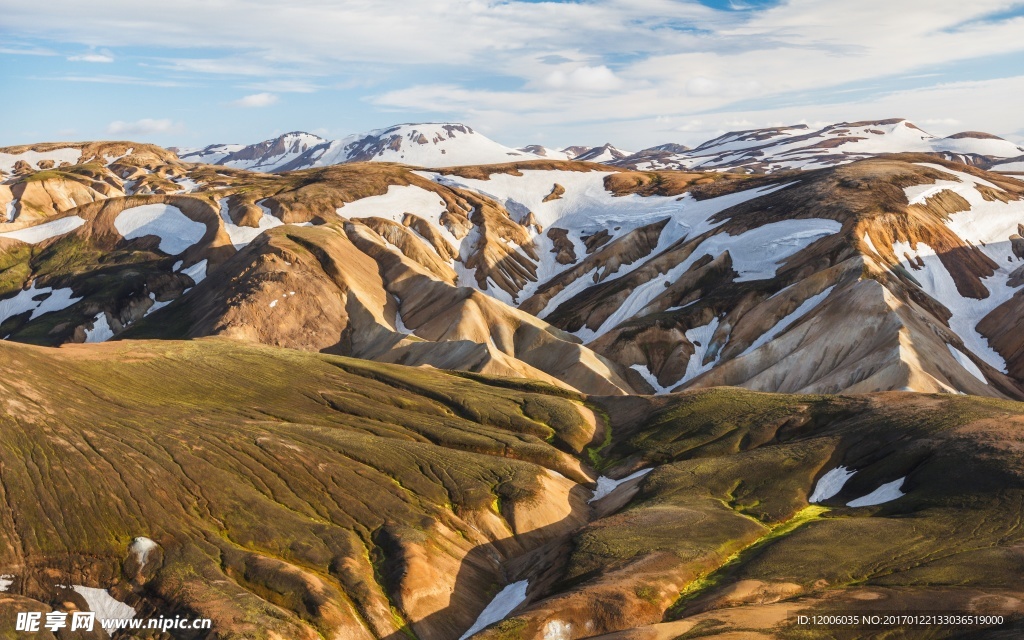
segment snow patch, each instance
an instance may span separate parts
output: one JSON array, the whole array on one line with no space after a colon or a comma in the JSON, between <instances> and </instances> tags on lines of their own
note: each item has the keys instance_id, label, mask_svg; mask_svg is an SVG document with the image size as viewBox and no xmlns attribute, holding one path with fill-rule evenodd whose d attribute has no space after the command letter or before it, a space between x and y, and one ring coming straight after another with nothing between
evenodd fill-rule
<instances>
[{"instance_id":1,"label":"snow patch","mask_svg":"<svg viewBox=\"0 0 1024 640\"><path fill-rule=\"evenodd\" d=\"M15 576L11 574L2 574L0 577L0 593L7 592L14 582Z\"/></svg>"},{"instance_id":2,"label":"snow patch","mask_svg":"<svg viewBox=\"0 0 1024 640\"><path fill-rule=\"evenodd\" d=\"M74 165L78 163L81 157L81 148L60 148L42 152L29 150L16 154L0 153L0 171L10 174L14 171L14 165L19 161L24 161L31 166L33 170L38 169L38 162L45 160L53 160L55 167L64 162Z\"/></svg>"},{"instance_id":3,"label":"snow patch","mask_svg":"<svg viewBox=\"0 0 1024 640\"><path fill-rule=\"evenodd\" d=\"M150 553L158 547L158 544L150 538L141 536L135 538L129 546L129 552L135 554L137 560L140 566L144 566L148 559Z\"/></svg>"},{"instance_id":4,"label":"snow patch","mask_svg":"<svg viewBox=\"0 0 1024 640\"><path fill-rule=\"evenodd\" d=\"M153 235L160 238L159 249L170 255L178 255L201 240L206 232L206 225L192 220L183 214L179 208L164 204L149 204L124 210L115 218L114 227L127 240Z\"/></svg>"},{"instance_id":5,"label":"snow patch","mask_svg":"<svg viewBox=\"0 0 1024 640\"><path fill-rule=\"evenodd\" d=\"M544 628L544 640L571 640L573 627L571 623L555 619L548 622Z\"/></svg>"},{"instance_id":6,"label":"snow patch","mask_svg":"<svg viewBox=\"0 0 1024 640\"><path fill-rule=\"evenodd\" d=\"M903 477L894 481L882 485L874 491L867 495L847 503L847 507L858 507L871 506L885 503L899 498L905 495L900 489L907 477Z\"/></svg>"},{"instance_id":7,"label":"snow patch","mask_svg":"<svg viewBox=\"0 0 1024 640\"><path fill-rule=\"evenodd\" d=\"M597 486L591 498L587 503L592 503L605 497L610 494L621 485L627 482L644 476L651 472L654 468L646 468L638 471L621 479L616 480L603 476L599 477L597 481Z\"/></svg>"},{"instance_id":8,"label":"snow patch","mask_svg":"<svg viewBox=\"0 0 1024 640\"><path fill-rule=\"evenodd\" d=\"M72 589L84 598L90 611L96 614L96 618L100 620L117 620L132 619L137 614L132 607L113 598L107 590L87 587L73 584Z\"/></svg>"},{"instance_id":9,"label":"snow patch","mask_svg":"<svg viewBox=\"0 0 1024 640\"><path fill-rule=\"evenodd\" d=\"M95 318L93 322L93 329L86 329L86 334L85 343L95 343L107 341L114 336L113 330L110 326L107 316L104 312L100 312Z\"/></svg>"},{"instance_id":10,"label":"snow patch","mask_svg":"<svg viewBox=\"0 0 1024 640\"><path fill-rule=\"evenodd\" d=\"M146 313L147 315L156 311L170 304L174 300L162 301L157 301L155 294L151 293L150 292L149 296L153 303L149 308Z\"/></svg>"},{"instance_id":11,"label":"snow patch","mask_svg":"<svg viewBox=\"0 0 1024 640\"><path fill-rule=\"evenodd\" d=\"M233 223L228 212L228 198L219 199L220 214L232 244L238 250L247 245L266 230L284 225L282 221L272 215L267 207L259 205L263 211L257 227L240 226Z\"/></svg>"},{"instance_id":12,"label":"snow patch","mask_svg":"<svg viewBox=\"0 0 1024 640\"><path fill-rule=\"evenodd\" d=\"M980 368L965 354L951 345L947 344L947 347L951 354L963 368L976 378L987 385L988 382Z\"/></svg>"},{"instance_id":13,"label":"snow patch","mask_svg":"<svg viewBox=\"0 0 1024 640\"><path fill-rule=\"evenodd\" d=\"M0 238L10 238L31 244L35 244L73 231L85 224L85 220L77 215L63 218L14 231L0 233ZM10 207L8 213L10 214Z\"/></svg>"},{"instance_id":14,"label":"snow patch","mask_svg":"<svg viewBox=\"0 0 1024 640\"><path fill-rule=\"evenodd\" d=\"M647 383L651 385L655 390L655 395L670 393L671 389L668 387L664 387L658 382L657 378L650 370L647 366L640 364L635 364L630 367L641 375Z\"/></svg>"},{"instance_id":15,"label":"snow patch","mask_svg":"<svg viewBox=\"0 0 1024 640\"><path fill-rule=\"evenodd\" d=\"M819 479L812 494L807 501L810 503L818 503L828 499L838 494L846 483L857 471L849 470L844 466L838 466L825 474Z\"/></svg>"},{"instance_id":16,"label":"snow patch","mask_svg":"<svg viewBox=\"0 0 1024 640\"><path fill-rule=\"evenodd\" d=\"M6 212L5 219L7 223L12 222L15 220L17 213L16 205L19 199L14 199L6 204Z\"/></svg>"},{"instance_id":17,"label":"snow patch","mask_svg":"<svg viewBox=\"0 0 1024 640\"><path fill-rule=\"evenodd\" d=\"M978 332L976 328L983 318L1014 295L1015 289L1008 285L1010 274L1005 257L995 262L999 267L994 275L982 280L991 295L981 300L961 296L952 277L934 250L923 242L913 246L905 242L898 242L893 245L894 252L926 293L941 303L952 314L949 323L950 329L957 334L969 351L1003 373L1007 372L1005 360L989 344L987 339ZM997 251L998 242L983 246L979 240L975 246L992 257L991 251ZM954 221L962 214L954 214ZM919 259L924 267L918 264ZM1004 244L1010 246L1008 240Z\"/></svg>"},{"instance_id":18,"label":"snow patch","mask_svg":"<svg viewBox=\"0 0 1024 640\"><path fill-rule=\"evenodd\" d=\"M505 586L484 609L470 628L458 640L465 640L486 627L502 620L526 599L528 580L522 580Z\"/></svg>"},{"instance_id":19,"label":"snow patch","mask_svg":"<svg viewBox=\"0 0 1024 640\"><path fill-rule=\"evenodd\" d=\"M711 348L713 337L719 326L720 319L716 316L709 324L687 330L684 335L693 345L695 350L688 361L686 371L679 383L685 383L708 371L713 368L718 359L717 355L705 364L704 361Z\"/></svg>"},{"instance_id":20,"label":"snow patch","mask_svg":"<svg viewBox=\"0 0 1024 640\"><path fill-rule=\"evenodd\" d=\"M195 283L197 285L205 279L207 275L207 259L203 259L195 264L181 271L181 273L190 277Z\"/></svg>"},{"instance_id":21,"label":"snow patch","mask_svg":"<svg viewBox=\"0 0 1024 640\"><path fill-rule=\"evenodd\" d=\"M46 313L65 309L81 299L74 297L71 288L64 288L55 290L49 287L37 288L34 284L31 289L19 291L15 296L0 301L0 324L10 318L31 310L30 321Z\"/></svg>"}]
</instances>

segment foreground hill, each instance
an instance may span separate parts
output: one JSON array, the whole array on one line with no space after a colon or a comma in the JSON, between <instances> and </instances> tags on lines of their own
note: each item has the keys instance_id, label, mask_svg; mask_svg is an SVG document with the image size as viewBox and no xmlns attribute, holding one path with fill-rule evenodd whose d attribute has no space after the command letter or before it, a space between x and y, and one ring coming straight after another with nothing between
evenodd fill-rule
<instances>
[{"instance_id":1,"label":"foreground hill","mask_svg":"<svg viewBox=\"0 0 1024 640\"><path fill-rule=\"evenodd\" d=\"M1024 535L1018 521L1024 502L1024 405L1006 401L899 393L848 397L771 395L736 389L693 391L666 397L587 397L546 384L454 374L207 338L191 342L120 342L49 349L0 341L0 567L3 620L20 611L95 607L114 598L137 614L211 617L213 638L402 638L455 640L472 627L476 638L669 638L691 633L727 637L799 637L792 615L855 606L860 610L936 610L1014 615L1024 612ZM475 621L499 591L500 613ZM616 485L600 475L631 480Z\"/></svg>"},{"instance_id":2,"label":"foreground hill","mask_svg":"<svg viewBox=\"0 0 1024 640\"><path fill-rule=\"evenodd\" d=\"M355 163L280 174L255 173L136 152L91 155L88 162L16 175L0 188L0 202L12 215L0 228L0 338L49 345L124 337L185 338L220 335L254 342L390 362L525 377L595 394L623 394L726 385L769 391L823 393L907 390L1024 398L1024 346L1017 328L1024 282L1024 182L929 155L891 155L813 171L766 176L668 171L635 172L589 163L544 160L426 171L388 163Z\"/></svg>"}]
</instances>

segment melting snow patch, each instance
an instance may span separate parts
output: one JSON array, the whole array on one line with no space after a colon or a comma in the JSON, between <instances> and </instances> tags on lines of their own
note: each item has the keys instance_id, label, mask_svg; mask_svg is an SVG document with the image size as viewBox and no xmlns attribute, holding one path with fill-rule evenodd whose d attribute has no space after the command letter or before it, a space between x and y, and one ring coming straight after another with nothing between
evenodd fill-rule
<instances>
[{"instance_id":1,"label":"melting snow patch","mask_svg":"<svg viewBox=\"0 0 1024 640\"><path fill-rule=\"evenodd\" d=\"M150 292L149 296L153 303L149 308L146 313L147 315L156 311L173 302L173 300L163 301L157 301L155 294L151 293Z\"/></svg>"},{"instance_id":2,"label":"melting snow patch","mask_svg":"<svg viewBox=\"0 0 1024 640\"><path fill-rule=\"evenodd\" d=\"M14 199L6 204L6 222L12 222L16 217L17 212L16 209L16 204L18 200Z\"/></svg>"},{"instance_id":3,"label":"melting snow patch","mask_svg":"<svg viewBox=\"0 0 1024 640\"><path fill-rule=\"evenodd\" d=\"M900 489L906 478L902 478L882 485L874 491L867 495L847 503L847 507L858 507L871 506L885 503L899 498L905 495Z\"/></svg>"},{"instance_id":4,"label":"melting snow patch","mask_svg":"<svg viewBox=\"0 0 1024 640\"><path fill-rule=\"evenodd\" d=\"M95 318L93 324L93 329L86 329L86 335L85 342L90 343L95 343L107 341L114 336L114 332L110 326L108 318L104 312L100 312Z\"/></svg>"},{"instance_id":5,"label":"melting snow patch","mask_svg":"<svg viewBox=\"0 0 1024 640\"><path fill-rule=\"evenodd\" d=\"M276 299L269 303L269 307L271 308L275 308L278 302L278 300Z\"/></svg>"},{"instance_id":6,"label":"melting snow patch","mask_svg":"<svg viewBox=\"0 0 1024 640\"><path fill-rule=\"evenodd\" d=\"M657 378L650 370L647 366L640 364L635 364L630 367L641 375L647 383L651 385L655 390L655 394L665 394L670 392L670 388L662 386L658 381Z\"/></svg>"},{"instance_id":7,"label":"melting snow patch","mask_svg":"<svg viewBox=\"0 0 1024 640\"><path fill-rule=\"evenodd\" d=\"M616 480L602 476L598 478L596 488L593 495L587 503L592 503L609 495L622 484L635 479L642 477L651 472L654 468L646 468L638 471L621 479Z\"/></svg>"},{"instance_id":8,"label":"melting snow patch","mask_svg":"<svg viewBox=\"0 0 1024 640\"><path fill-rule=\"evenodd\" d=\"M857 471L849 470L844 466L839 466L823 475L818 481L812 494L807 501L810 503L818 503L828 499L838 494L846 483Z\"/></svg>"},{"instance_id":9,"label":"melting snow patch","mask_svg":"<svg viewBox=\"0 0 1024 640\"><path fill-rule=\"evenodd\" d=\"M0 576L0 593L7 592L12 585L13 585L15 576L10 574L4 574Z\"/></svg>"},{"instance_id":10,"label":"melting snow patch","mask_svg":"<svg viewBox=\"0 0 1024 640\"><path fill-rule=\"evenodd\" d=\"M70 232L85 224L85 220L78 216L70 216L64 218L14 231L0 233L0 238L10 238L31 244L35 244Z\"/></svg>"},{"instance_id":11,"label":"melting snow patch","mask_svg":"<svg viewBox=\"0 0 1024 640\"><path fill-rule=\"evenodd\" d=\"M267 207L259 205L263 212L257 227L240 226L233 223L228 212L228 198L223 198L219 201L220 207L220 214L230 239L236 250L246 246L266 230L284 225L282 221L272 215Z\"/></svg>"},{"instance_id":12,"label":"melting snow patch","mask_svg":"<svg viewBox=\"0 0 1024 640\"><path fill-rule=\"evenodd\" d=\"M524 580L505 586L494 598L481 613L473 625L458 640L465 640L486 627L502 620L525 600L529 581Z\"/></svg>"},{"instance_id":13,"label":"melting snow patch","mask_svg":"<svg viewBox=\"0 0 1024 640\"><path fill-rule=\"evenodd\" d=\"M192 220L186 216L176 207L164 204L151 204L127 209L120 213L115 220L114 225L118 232L126 239L131 239L154 235L160 238L159 249L170 255L178 255L201 240L206 232L206 225Z\"/></svg>"},{"instance_id":14,"label":"melting snow patch","mask_svg":"<svg viewBox=\"0 0 1024 640\"><path fill-rule=\"evenodd\" d=\"M135 538L129 546L129 552L134 553L140 566L144 566L148 559L150 553L158 547L157 543L149 538L140 536Z\"/></svg>"},{"instance_id":15,"label":"melting snow patch","mask_svg":"<svg viewBox=\"0 0 1024 640\"><path fill-rule=\"evenodd\" d=\"M548 622L544 628L544 640L570 640L572 637L572 626L570 623L555 619Z\"/></svg>"},{"instance_id":16,"label":"melting snow patch","mask_svg":"<svg viewBox=\"0 0 1024 640\"><path fill-rule=\"evenodd\" d=\"M207 274L207 259L203 259L195 264L180 272L190 277L197 285L205 279Z\"/></svg>"},{"instance_id":17,"label":"melting snow patch","mask_svg":"<svg viewBox=\"0 0 1024 640\"><path fill-rule=\"evenodd\" d=\"M28 311L32 311L30 321L48 312L63 310L82 298L73 297L72 290L68 288L54 290L50 287L38 288L34 284L32 289L19 291L17 295L11 298L0 300L0 324L9 318L19 315ZM44 298L39 301L35 298Z\"/></svg>"},{"instance_id":18,"label":"melting snow patch","mask_svg":"<svg viewBox=\"0 0 1024 640\"><path fill-rule=\"evenodd\" d=\"M987 385L988 383L983 373L977 365L965 354L951 345L946 345L954 359L965 369L972 375Z\"/></svg>"},{"instance_id":19,"label":"melting snow patch","mask_svg":"<svg viewBox=\"0 0 1024 640\"><path fill-rule=\"evenodd\" d=\"M135 610L130 606L115 599L104 589L86 587L74 584L71 588L85 599L90 611L96 614L96 618L100 620L117 620L132 619L136 614Z\"/></svg>"},{"instance_id":20,"label":"melting snow patch","mask_svg":"<svg viewBox=\"0 0 1024 640\"><path fill-rule=\"evenodd\" d=\"M708 324L685 331L685 336L694 346L695 350L688 361L686 371L680 382L685 383L710 370L717 361L717 356L705 364L704 360L710 349L713 337L719 326L719 318L716 317Z\"/></svg>"}]
</instances>

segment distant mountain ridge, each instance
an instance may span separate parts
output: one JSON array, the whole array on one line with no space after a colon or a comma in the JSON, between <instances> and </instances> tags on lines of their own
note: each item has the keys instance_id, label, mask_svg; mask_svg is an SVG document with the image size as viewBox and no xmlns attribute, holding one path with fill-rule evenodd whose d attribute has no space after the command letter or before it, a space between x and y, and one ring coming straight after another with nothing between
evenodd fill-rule
<instances>
[{"instance_id":1,"label":"distant mountain ridge","mask_svg":"<svg viewBox=\"0 0 1024 640\"><path fill-rule=\"evenodd\" d=\"M888 153L931 153L950 160L988 169L1007 163L1006 171L1020 171L1024 148L992 134L978 131L966 131L943 137L934 136L904 119L893 119L838 123L814 130L805 124L729 132L692 148L669 142L634 152L622 150L609 143L593 147L576 145L558 149L535 144L514 148L498 143L462 123L407 123L332 140L308 133L296 131L254 144L218 144L178 153L182 160L264 172L280 172L356 162L393 162L428 168L502 163L544 159L592 162L643 171L671 169L770 173L783 170L822 168Z\"/></svg>"}]
</instances>

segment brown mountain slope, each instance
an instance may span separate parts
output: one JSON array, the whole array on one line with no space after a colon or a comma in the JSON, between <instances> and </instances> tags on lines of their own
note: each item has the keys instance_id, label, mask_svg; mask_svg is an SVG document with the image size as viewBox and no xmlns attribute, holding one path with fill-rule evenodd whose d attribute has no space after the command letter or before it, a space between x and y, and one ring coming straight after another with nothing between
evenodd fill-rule
<instances>
[{"instance_id":1,"label":"brown mountain slope","mask_svg":"<svg viewBox=\"0 0 1024 640\"><path fill-rule=\"evenodd\" d=\"M272 176L204 165L158 164L146 175L166 182L181 193L103 197L37 220L24 213L0 234L0 303L12 308L0 320L0 336L50 345L116 335L141 322L139 337L229 334L246 340L378 359L556 381L590 393L648 392L727 384L768 391L821 392L900 390L1024 397L1014 342L1006 336L1014 314L1003 313L1024 282L1020 274L1024 185L1013 179L922 154L868 159L833 168L755 178L726 174L608 171L587 163L544 161L426 171L386 163L353 164ZM158 203L175 207L144 235L123 236L119 220ZM209 275L198 308L170 321L156 311ZM68 167L130 192L138 187L116 176L111 167ZM49 288L69 298L66 307L50 302L33 298ZM38 220L80 226L46 235ZM66 190L91 188L69 177L50 176ZM206 227L202 236L190 237L186 218ZM12 189L48 172L17 178Z\"/></svg>"},{"instance_id":2,"label":"brown mountain slope","mask_svg":"<svg viewBox=\"0 0 1024 640\"><path fill-rule=\"evenodd\" d=\"M687 392L667 397L589 398L548 385L437 372L209 338L191 342L121 342L50 349L1 342L0 484L0 573L14 577L0 604L7 612L31 607L84 608L87 602L57 584L102 588L143 615L210 616L217 638L401 638L405 627L419 638L459 638L501 586L527 581L526 598L506 619L478 633L478 638L585 638L637 629L639 634L700 631L723 637L756 628L775 638L794 635L792 614L848 607L1023 614L1023 539L1017 517L1024 504L1024 469L1021 462L1024 405L1006 401L899 393L849 397L772 395L734 389ZM615 478L650 467L654 469L589 505L593 463ZM820 502L821 479L839 467L856 472ZM868 507L848 505L888 484L888 500ZM136 551L140 536L157 544L147 555Z\"/></svg>"}]
</instances>

